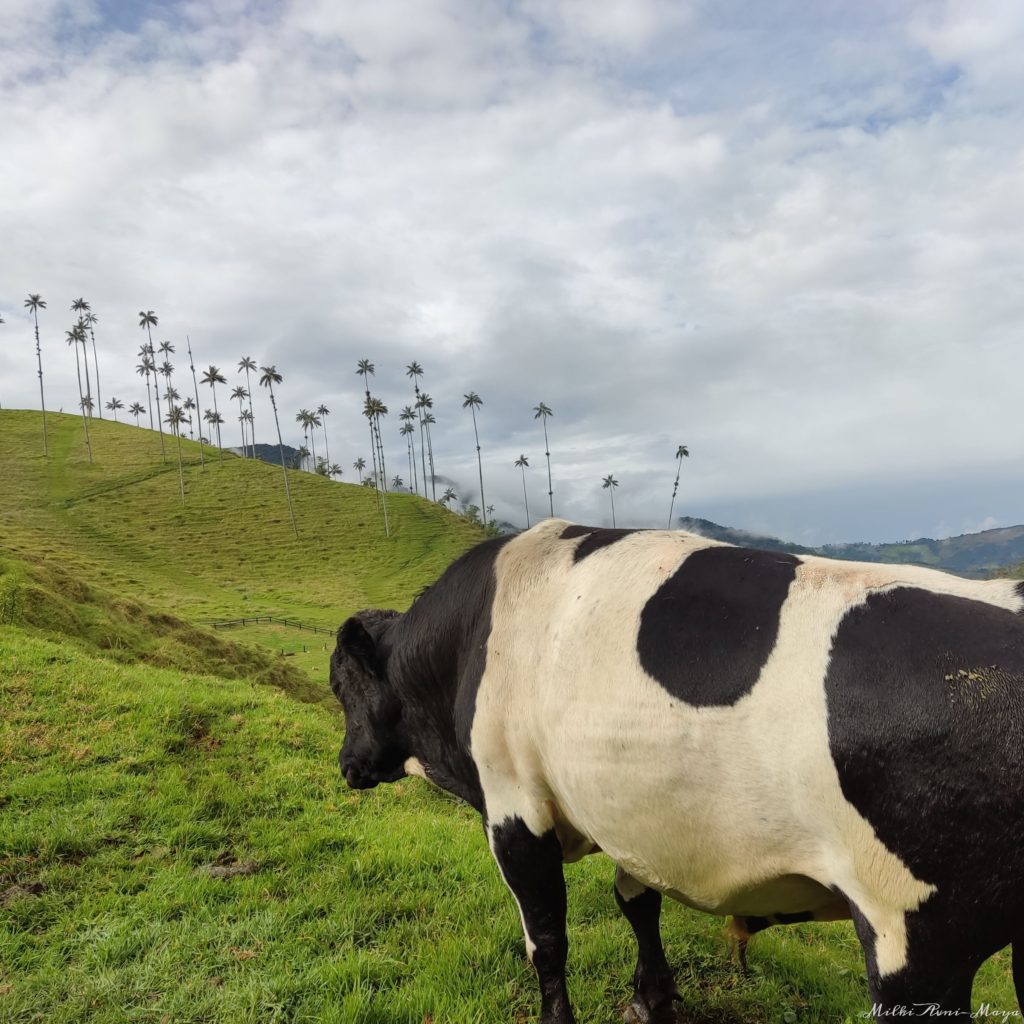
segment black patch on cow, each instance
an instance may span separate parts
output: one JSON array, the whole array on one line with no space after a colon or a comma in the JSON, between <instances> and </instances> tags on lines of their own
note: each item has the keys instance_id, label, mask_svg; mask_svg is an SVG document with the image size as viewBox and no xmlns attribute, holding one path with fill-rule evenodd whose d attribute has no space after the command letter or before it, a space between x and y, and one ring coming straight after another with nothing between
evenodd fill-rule
<instances>
[{"instance_id":1,"label":"black patch on cow","mask_svg":"<svg viewBox=\"0 0 1024 1024\"><path fill-rule=\"evenodd\" d=\"M567 540L583 537L582 542L576 545L573 556L574 564L578 563L594 552L612 544L638 531L629 529L612 529L596 528L577 525L570 525L560 534L560 539Z\"/></svg>"},{"instance_id":2,"label":"black patch on cow","mask_svg":"<svg viewBox=\"0 0 1024 1024\"><path fill-rule=\"evenodd\" d=\"M496 583L495 562L502 547L513 538L503 537L482 542L453 563L415 602L382 639L384 672L401 699L403 737L409 751L423 762L432 781L483 811L483 800L477 770L470 754L470 737L479 685L484 670Z\"/></svg>"},{"instance_id":3,"label":"black patch on cow","mask_svg":"<svg viewBox=\"0 0 1024 1024\"><path fill-rule=\"evenodd\" d=\"M1024 580L1023 582L1018 583L1016 589L1019 596L1024 601Z\"/></svg>"},{"instance_id":4,"label":"black patch on cow","mask_svg":"<svg viewBox=\"0 0 1024 1024\"><path fill-rule=\"evenodd\" d=\"M781 610L800 561L793 555L758 550L715 546L694 551L646 603L641 614L637 646L642 668L676 698L695 706L725 706L734 704L753 687L776 641Z\"/></svg>"},{"instance_id":5,"label":"black patch on cow","mask_svg":"<svg viewBox=\"0 0 1024 1024\"><path fill-rule=\"evenodd\" d=\"M871 825L880 841L906 864L915 877L938 888L908 920L908 945L935 963L948 964L965 948L986 956L1012 940L1024 912L1024 632L1023 617L990 604L908 587L873 594L846 615L836 633L825 683L830 747L844 796Z\"/></svg>"}]
</instances>

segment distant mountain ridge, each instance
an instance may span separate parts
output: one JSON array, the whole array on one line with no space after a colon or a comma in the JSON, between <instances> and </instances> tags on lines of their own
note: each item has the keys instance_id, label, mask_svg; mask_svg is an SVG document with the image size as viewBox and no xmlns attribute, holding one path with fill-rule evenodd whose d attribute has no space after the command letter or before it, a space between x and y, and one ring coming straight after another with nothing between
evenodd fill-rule
<instances>
[{"instance_id":1,"label":"distant mountain ridge","mask_svg":"<svg viewBox=\"0 0 1024 1024\"><path fill-rule=\"evenodd\" d=\"M875 544L859 542L808 547L775 538L721 525L702 518L681 517L678 521L681 528L709 538L743 546L856 561L916 564L945 570L966 576L981 577L1004 574L1006 570L1024 565L1024 525L1006 527L941 539L923 538L905 541Z\"/></svg>"}]
</instances>

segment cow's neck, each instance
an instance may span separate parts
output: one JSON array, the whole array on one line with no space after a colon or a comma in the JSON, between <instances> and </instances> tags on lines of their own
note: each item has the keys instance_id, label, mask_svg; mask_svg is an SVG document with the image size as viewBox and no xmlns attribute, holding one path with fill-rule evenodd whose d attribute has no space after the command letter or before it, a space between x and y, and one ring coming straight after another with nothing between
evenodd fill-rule
<instances>
[{"instance_id":1,"label":"cow's neck","mask_svg":"<svg viewBox=\"0 0 1024 1024\"><path fill-rule=\"evenodd\" d=\"M494 592L494 560L507 538L499 538L480 545L464 556L389 629L385 640L388 679L398 692L403 707L410 755L422 762L431 780L483 812L478 774L470 752L470 738L478 686L483 672Z\"/></svg>"}]
</instances>

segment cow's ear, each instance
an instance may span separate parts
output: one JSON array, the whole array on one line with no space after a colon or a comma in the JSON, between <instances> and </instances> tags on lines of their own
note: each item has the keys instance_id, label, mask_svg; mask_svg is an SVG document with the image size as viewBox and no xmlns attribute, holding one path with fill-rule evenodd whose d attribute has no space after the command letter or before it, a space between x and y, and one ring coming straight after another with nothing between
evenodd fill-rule
<instances>
[{"instance_id":1,"label":"cow's ear","mask_svg":"<svg viewBox=\"0 0 1024 1024\"><path fill-rule=\"evenodd\" d=\"M343 651L359 663L364 669L372 671L376 657L376 642L374 638L364 625L359 616L355 615L346 620L341 627L338 634L338 648Z\"/></svg>"}]
</instances>

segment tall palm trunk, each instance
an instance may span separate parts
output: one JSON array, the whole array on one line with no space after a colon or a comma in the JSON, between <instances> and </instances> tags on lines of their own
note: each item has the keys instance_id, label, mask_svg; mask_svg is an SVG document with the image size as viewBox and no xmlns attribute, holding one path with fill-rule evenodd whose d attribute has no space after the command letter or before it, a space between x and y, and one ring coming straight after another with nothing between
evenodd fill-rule
<instances>
[{"instance_id":1,"label":"tall palm trunk","mask_svg":"<svg viewBox=\"0 0 1024 1024\"><path fill-rule=\"evenodd\" d=\"M246 369L246 389L249 393L249 440L252 457L256 459L256 419L253 415L253 391L249 384L249 371Z\"/></svg>"},{"instance_id":2,"label":"tall palm trunk","mask_svg":"<svg viewBox=\"0 0 1024 1024\"><path fill-rule=\"evenodd\" d=\"M477 455L478 459L478 467L481 496L481 506L483 525L487 525L486 507L482 474L481 447L480 447L476 421L475 416L475 408L470 405L473 421Z\"/></svg>"},{"instance_id":3,"label":"tall palm trunk","mask_svg":"<svg viewBox=\"0 0 1024 1024\"><path fill-rule=\"evenodd\" d=\"M215 422L218 438L218 447L220 450L220 455L221 463L223 463L223 448L220 427L220 423ZM215 418L219 418L219 412L216 397L216 388L214 383L211 389L213 393L214 407Z\"/></svg>"},{"instance_id":4,"label":"tall palm trunk","mask_svg":"<svg viewBox=\"0 0 1024 1024\"><path fill-rule=\"evenodd\" d=\"M175 434L177 445L177 449L179 476L179 480L180 494L182 506L185 506L185 495L181 447L180 430L175 426Z\"/></svg>"},{"instance_id":5,"label":"tall palm trunk","mask_svg":"<svg viewBox=\"0 0 1024 1024\"><path fill-rule=\"evenodd\" d=\"M609 492L611 504L611 508L613 521L613 529L616 528L616 519L614 501L614 492L613 488L609 487Z\"/></svg>"},{"instance_id":6,"label":"tall palm trunk","mask_svg":"<svg viewBox=\"0 0 1024 1024\"><path fill-rule=\"evenodd\" d=\"M384 451L380 427L379 415L375 415L373 420L374 428L379 454L379 462L381 470L383 489L386 493L388 489Z\"/></svg>"},{"instance_id":7,"label":"tall palm trunk","mask_svg":"<svg viewBox=\"0 0 1024 1024\"><path fill-rule=\"evenodd\" d=\"M97 384L97 404L100 411L100 418L102 419L102 411L103 407L100 386L100 378L98 366L98 360L96 352L94 329L90 324L89 330L92 347L95 372ZM114 412L116 422L116 409Z\"/></svg>"},{"instance_id":8,"label":"tall palm trunk","mask_svg":"<svg viewBox=\"0 0 1024 1024\"><path fill-rule=\"evenodd\" d=\"M421 451L422 473L424 484L424 497L427 498L426 447L424 441L424 432L425 426L423 418L424 414L423 407L419 405L420 392L418 386L418 382L415 382L416 407L418 415L421 441Z\"/></svg>"},{"instance_id":9,"label":"tall palm trunk","mask_svg":"<svg viewBox=\"0 0 1024 1024\"><path fill-rule=\"evenodd\" d=\"M145 375L147 390L147 404L150 421L150 429L153 430L153 412L152 395L150 387L150 372L147 368Z\"/></svg>"},{"instance_id":10,"label":"tall palm trunk","mask_svg":"<svg viewBox=\"0 0 1024 1024\"><path fill-rule=\"evenodd\" d=\"M313 467L313 471L315 474L317 465L315 446L315 428L311 424L309 434L312 453Z\"/></svg>"},{"instance_id":11,"label":"tall palm trunk","mask_svg":"<svg viewBox=\"0 0 1024 1024\"><path fill-rule=\"evenodd\" d=\"M198 385L190 345L190 339L187 334L187 350L189 355L190 367L194 383L194 393L196 404L196 414L199 418L201 408L199 401ZM199 438L201 461L201 469L205 471L205 462L203 450L202 429L200 421L200 434Z\"/></svg>"},{"instance_id":12,"label":"tall palm trunk","mask_svg":"<svg viewBox=\"0 0 1024 1024\"><path fill-rule=\"evenodd\" d=\"M283 450L283 441L280 429L275 397L272 389L272 385L269 385L269 391L273 409L276 428L279 440L279 450L288 506L294 534L297 539L299 537L293 508Z\"/></svg>"},{"instance_id":13,"label":"tall palm trunk","mask_svg":"<svg viewBox=\"0 0 1024 1024\"><path fill-rule=\"evenodd\" d=\"M159 388L158 384L154 383L154 394L156 399L157 415L157 424L159 429L162 458L166 463L166 454L162 426L162 417L159 399ZM147 335L149 343L149 350L150 358L155 359L151 336L151 329L147 323Z\"/></svg>"},{"instance_id":14,"label":"tall palm trunk","mask_svg":"<svg viewBox=\"0 0 1024 1024\"><path fill-rule=\"evenodd\" d=\"M245 419L243 415L244 409L241 397L239 397L239 403L240 413L239 420L241 428L242 438L242 454L245 458L246 448L246 442Z\"/></svg>"},{"instance_id":15,"label":"tall palm trunk","mask_svg":"<svg viewBox=\"0 0 1024 1024\"><path fill-rule=\"evenodd\" d=\"M86 387L86 396L90 401L91 406L91 384L89 372L88 353L86 346L86 340L83 332L81 338L81 342L83 350L83 360L85 365ZM91 418L91 411L88 407L83 409L83 416L87 413Z\"/></svg>"},{"instance_id":16,"label":"tall palm trunk","mask_svg":"<svg viewBox=\"0 0 1024 1024\"><path fill-rule=\"evenodd\" d=\"M35 328L36 347L38 366L38 374L40 387L42 418L42 425L44 448L44 457L48 456L45 401L44 397L43 374L41 359L41 350L37 310L33 309Z\"/></svg>"},{"instance_id":17,"label":"tall palm trunk","mask_svg":"<svg viewBox=\"0 0 1024 1024\"><path fill-rule=\"evenodd\" d=\"M73 345L75 351L76 361L76 368L80 398L80 403L79 407L82 415L87 450L90 464L92 464L92 460L91 442L88 425L88 416L84 401L85 397L82 387L82 379L80 361L78 351L78 344L76 340Z\"/></svg>"},{"instance_id":18,"label":"tall palm trunk","mask_svg":"<svg viewBox=\"0 0 1024 1024\"><path fill-rule=\"evenodd\" d=\"M525 466L520 466L521 470L524 495L524 502L526 514L526 521L527 529L530 529L530 523L528 502L527 489L525 478Z\"/></svg>"},{"instance_id":19,"label":"tall palm trunk","mask_svg":"<svg viewBox=\"0 0 1024 1024\"><path fill-rule=\"evenodd\" d=\"M374 421L376 432L377 440L380 450L380 464L382 477L383 489L379 491L381 499L385 529L385 536L389 537L390 533L387 503L387 480L383 446L380 431L379 416L375 416Z\"/></svg>"},{"instance_id":20,"label":"tall palm trunk","mask_svg":"<svg viewBox=\"0 0 1024 1024\"><path fill-rule=\"evenodd\" d=\"M373 418L370 412L370 404L371 398L368 386L365 389L366 410L371 439L371 454L374 482L374 487L378 512L381 512L380 481L380 474L378 470L377 453L375 432ZM364 380L368 384L368 379L364 376Z\"/></svg>"},{"instance_id":21,"label":"tall palm trunk","mask_svg":"<svg viewBox=\"0 0 1024 1024\"><path fill-rule=\"evenodd\" d=\"M252 393L250 379L250 373L248 367L246 369L246 378L247 382L246 389L249 395L249 411L250 417L249 424L249 428L251 447L251 458L256 459L255 446L254 421L252 403Z\"/></svg>"},{"instance_id":22,"label":"tall palm trunk","mask_svg":"<svg viewBox=\"0 0 1024 1024\"><path fill-rule=\"evenodd\" d=\"M547 468L549 487L549 506L550 516L554 519L553 504L553 490L551 474L550 454L549 447L548 437L546 429L546 416L542 421L545 439L545 453L547 464Z\"/></svg>"},{"instance_id":23,"label":"tall palm trunk","mask_svg":"<svg viewBox=\"0 0 1024 1024\"><path fill-rule=\"evenodd\" d=\"M432 449L432 441L429 421L424 423L426 433L427 459L430 470L431 500L436 501L436 478L435 467Z\"/></svg>"},{"instance_id":24,"label":"tall palm trunk","mask_svg":"<svg viewBox=\"0 0 1024 1024\"><path fill-rule=\"evenodd\" d=\"M408 438L411 451L411 477L413 481L413 491L418 494L418 471L414 439L414 431L410 431Z\"/></svg>"}]
</instances>

